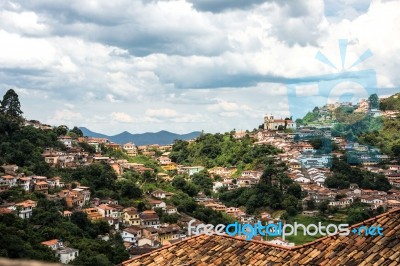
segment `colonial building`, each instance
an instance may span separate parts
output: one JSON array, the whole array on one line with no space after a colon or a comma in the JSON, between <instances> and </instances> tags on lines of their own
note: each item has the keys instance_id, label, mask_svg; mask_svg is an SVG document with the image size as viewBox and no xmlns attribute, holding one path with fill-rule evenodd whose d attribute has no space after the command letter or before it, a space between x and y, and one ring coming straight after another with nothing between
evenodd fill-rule
<instances>
[{"instance_id":1,"label":"colonial building","mask_svg":"<svg viewBox=\"0 0 400 266\"><path fill-rule=\"evenodd\" d=\"M277 130L281 128L286 129L295 129L296 127L296 123L293 121L289 119L290 120L280 119L274 119L274 116L270 115L269 117L268 115L264 117L264 129L269 130Z\"/></svg>"},{"instance_id":2,"label":"colonial building","mask_svg":"<svg viewBox=\"0 0 400 266\"><path fill-rule=\"evenodd\" d=\"M133 156L131 157L137 156L138 152L137 151L136 145L130 142L125 144L124 143L123 148L129 156Z\"/></svg>"}]
</instances>

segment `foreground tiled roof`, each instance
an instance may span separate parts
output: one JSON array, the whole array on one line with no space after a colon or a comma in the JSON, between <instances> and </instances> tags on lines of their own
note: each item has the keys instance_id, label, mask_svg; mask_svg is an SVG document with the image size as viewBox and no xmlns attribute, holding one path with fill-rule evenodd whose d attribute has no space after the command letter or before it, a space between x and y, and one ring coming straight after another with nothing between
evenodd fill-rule
<instances>
[{"instance_id":1,"label":"foreground tiled roof","mask_svg":"<svg viewBox=\"0 0 400 266\"><path fill-rule=\"evenodd\" d=\"M227 236L214 236L199 235L130 260L121 264L125 266L158 265L273 265L329 265L364 266L368 265L391 266L400 265L400 209L396 209L365 221L351 227L357 227L363 225L369 226L376 225L384 228L383 236L359 236L352 233L347 236L334 235L325 237L304 245L289 248L256 241L249 241Z\"/></svg>"}]
</instances>

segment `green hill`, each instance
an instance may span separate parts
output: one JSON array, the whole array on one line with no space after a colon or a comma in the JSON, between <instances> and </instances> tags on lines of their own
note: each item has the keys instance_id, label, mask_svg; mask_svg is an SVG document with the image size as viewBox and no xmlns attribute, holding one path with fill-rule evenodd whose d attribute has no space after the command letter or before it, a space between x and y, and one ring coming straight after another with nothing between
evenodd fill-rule
<instances>
[{"instance_id":1,"label":"green hill","mask_svg":"<svg viewBox=\"0 0 400 266\"><path fill-rule=\"evenodd\" d=\"M396 111L400 111L400 93L397 93L385 99L381 100L380 105L380 110L384 111L391 110Z\"/></svg>"},{"instance_id":2,"label":"green hill","mask_svg":"<svg viewBox=\"0 0 400 266\"><path fill-rule=\"evenodd\" d=\"M210 168L216 166L221 166L228 167L235 166L239 169L260 169L262 170L265 164L270 164L272 156L264 156L267 155L273 155L278 154L279 150L271 146L264 145L260 146L253 146L254 140L248 136L246 136L239 140L235 139L230 133L218 134L203 134L195 140L192 144L185 141L175 141L170 157L173 161L179 164L194 165L201 165Z\"/></svg>"}]
</instances>

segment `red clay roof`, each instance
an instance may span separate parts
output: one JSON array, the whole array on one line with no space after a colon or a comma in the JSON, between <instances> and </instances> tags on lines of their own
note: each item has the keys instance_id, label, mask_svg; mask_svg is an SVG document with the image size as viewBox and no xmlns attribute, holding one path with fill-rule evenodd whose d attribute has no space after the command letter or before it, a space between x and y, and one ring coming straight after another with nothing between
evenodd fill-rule
<instances>
[{"instance_id":1,"label":"red clay roof","mask_svg":"<svg viewBox=\"0 0 400 266\"><path fill-rule=\"evenodd\" d=\"M16 177L9 175L3 175L5 176L0 176L4 179L12 179Z\"/></svg>"},{"instance_id":2,"label":"red clay roof","mask_svg":"<svg viewBox=\"0 0 400 266\"><path fill-rule=\"evenodd\" d=\"M170 246L165 247L122 263L123 266L164 265L272 265L340 265L352 266L363 265L395 266L400 264L400 209L396 209L373 218L367 220L351 227L378 225L384 228L383 236L360 236L351 233L347 236L334 235L321 238L317 240L300 246L290 247L284 247L258 241L249 241L232 237L214 235L210 236L204 235L195 236Z\"/></svg>"},{"instance_id":3,"label":"red clay roof","mask_svg":"<svg viewBox=\"0 0 400 266\"><path fill-rule=\"evenodd\" d=\"M47 246L51 246L54 245L58 243L58 240L56 239L52 239L54 240L50 240L43 242L40 243Z\"/></svg>"}]
</instances>

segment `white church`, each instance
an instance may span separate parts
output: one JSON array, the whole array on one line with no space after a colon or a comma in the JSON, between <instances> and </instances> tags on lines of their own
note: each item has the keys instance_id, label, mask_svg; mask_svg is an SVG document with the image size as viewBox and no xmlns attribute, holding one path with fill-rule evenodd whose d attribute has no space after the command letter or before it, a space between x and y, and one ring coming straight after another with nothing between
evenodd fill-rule
<instances>
[{"instance_id":1,"label":"white church","mask_svg":"<svg viewBox=\"0 0 400 266\"><path fill-rule=\"evenodd\" d=\"M275 119L273 115L266 115L264 118L264 129L269 130L278 130L281 125L284 129L286 125L286 129L296 129L296 123L290 119L288 120L282 119Z\"/></svg>"}]
</instances>

